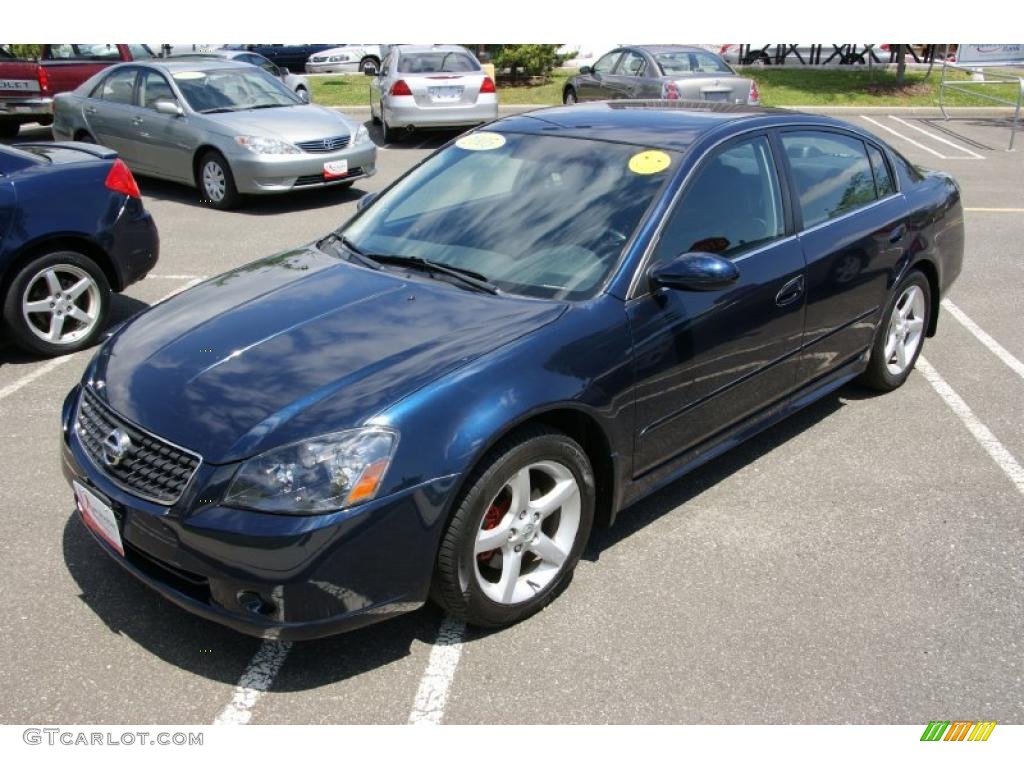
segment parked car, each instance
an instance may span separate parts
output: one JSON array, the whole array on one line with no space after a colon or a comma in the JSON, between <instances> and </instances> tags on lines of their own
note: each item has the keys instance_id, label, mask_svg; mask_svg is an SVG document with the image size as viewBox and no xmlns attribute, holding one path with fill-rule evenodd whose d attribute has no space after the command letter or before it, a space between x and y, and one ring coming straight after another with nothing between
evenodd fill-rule
<instances>
[{"instance_id":1,"label":"parked car","mask_svg":"<svg viewBox=\"0 0 1024 768\"><path fill-rule=\"evenodd\" d=\"M190 611L251 634L282 639L323 636L409 611L432 596L457 618L485 627L503 627L539 610L567 586L594 524L608 525L630 504L856 377L881 390L896 389L908 378L927 335L935 334L939 300L962 269L963 229L959 190L950 175L918 171L876 137L838 119L714 103L693 111L676 105L605 102L514 115L460 137L415 167L330 236L214 278L133 318L102 347L63 406L63 467L86 522L105 551L142 581Z\"/></svg>"},{"instance_id":2,"label":"parked car","mask_svg":"<svg viewBox=\"0 0 1024 768\"><path fill-rule=\"evenodd\" d=\"M246 50L260 54L279 66L287 68L291 71L299 73L304 72L305 64L312 55L320 51L338 47L343 44L226 44L222 48L234 50Z\"/></svg>"},{"instance_id":3,"label":"parked car","mask_svg":"<svg viewBox=\"0 0 1024 768\"><path fill-rule=\"evenodd\" d=\"M308 104L262 69L229 61L172 59L143 64L117 66L93 78L72 93L57 97L53 130L55 138L95 142L116 148L134 172L197 186L205 202L220 208L234 207L242 194L266 194L350 184L375 173L376 149L365 127L336 111Z\"/></svg>"},{"instance_id":4,"label":"parked car","mask_svg":"<svg viewBox=\"0 0 1024 768\"><path fill-rule=\"evenodd\" d=\"M15 138L22 124L36 122L46 125L52 124L52 103L55 95L73 90L99 71L119 62L151 59L155 55L145 44L44 44L38 60L15 59L9 55L0 57L0 138Z\"/></svg>"},{"instance_id":5,"label":"parked car","mask_svg":"<svg viewBox=\"0 0 1024 768\"><path fill-rule=\"evenodd\" d=\"M197 53L173 54L168 58L177 59L226 59L259 67L272 76L277 78L305 102L310 101L310 91L308 79L304 76L292 73L288 68L278 66L260 54L247 51L241 51L225 49L215 49L207 52Z\"/></svg>"},{"instance_id":6,"label":"parked car","mask_svg":"<svg viewBox=\"0 0 1024 768\"><path fill-rule=\"evenodd\" d=\"M710 49L714 48L724 60L733 65L746 66L765 66L783 63L791 65L862 65L870 63L883 64L890 60L890 44L769 44L759 45L721 44L714 46L703 46Z\"/></svg>"},{"instance_id":7,"label":"parked car","mask_svg":"<svg viewBox=\"0 0 1024 768\"><path fill-rule=\"evenodd\" d=\"M0 149L0 294L3 335L28 352L53 356L77 351L94 343L106 327L113 292L119 292L145 276L158 260L159 240L155 224L145 208L130 170L111 149L78 143L25 143Z\"/></svg>"},{"instance_id":8,"label":"parked car","mask_svg":"<svg viewBox=\"0 0 1024 768\"><path fill-rule=\"evenodd\" d=\"M313 54L306 63L305 68L308 73L327 73L360 72L371 75L376 75L379 71L386 47L379 44L347 44L334 48L326 49Z\"/></svg>"},{"instance_id":9,"label":"parked car","mask_svg":"<svg viewBox=\"0 0 1024 768\"><path fill-rule=\"evenodd\" d=\"M563 89L563 103L572 104L581 101L612 99L680 99L756 105L761 102L756 82L738 74L716 54L697 47L671 45L655 46L617 48L601 57L592 67L582 66L579 74L569 78Z\"/></svg>"},{"instance_id":10,"label":"parked car","mask_svg":"<svg viewBox=\"0 0 1024 768\"><path fill-rule=\"evenodd\" d=\"M455 45L413 46L392 46L384 60L379 73L370 83L370 109L373 122L381 124L385 143L401 137L401 131L409 132L421 128L449 128L473 126L496 119L498 112L498 100L494 80L485 73L477 59L465 48Z\"/></svg>"}]
</instances>

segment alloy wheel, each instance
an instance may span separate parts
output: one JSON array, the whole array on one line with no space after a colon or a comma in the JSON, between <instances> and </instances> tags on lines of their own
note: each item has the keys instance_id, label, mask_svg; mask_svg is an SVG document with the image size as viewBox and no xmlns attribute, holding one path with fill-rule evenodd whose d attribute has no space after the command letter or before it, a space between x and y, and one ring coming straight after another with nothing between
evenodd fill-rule
<instances>
[{"instance_id":1,"label":"alloy wheel","mask_svg":"<svg viewBox=\"0 0 1024 768\"><path fill-rule=\"evenodd\" d=\"M204 189L209 199L215 202L219 202L223 200L226 194L227 182L225 173L222 167L215 161L211 160L203 165L202 176Z\"/></svg>"},{"instance_id":2,"label":"alloy wheel","mask_svg":"<svg viewBox=\"0 0 1024 768\"><path fill-rule=\"evenodd\" d=\"M895 376L901 375L913 361L923 339L926 308L924 293L917 285L910 285L902 293L894 306L889 323L884 351L886 366L889 373Z\"/></svg>"},{"instance_id":3,"label":"alloy wheel","mask_svg":"<svg viewBox=\"0 0 1024 768\"><path fill-rule=\"evenodd\" d=\"M30 279L22 297L22 313L28 327L40 340L57 345L70 345L89 335L94 329L99 319L102 306L101 290L95 279L84 270L71 264L59 264L45 267Z\"/></svg>"}]
</instances>

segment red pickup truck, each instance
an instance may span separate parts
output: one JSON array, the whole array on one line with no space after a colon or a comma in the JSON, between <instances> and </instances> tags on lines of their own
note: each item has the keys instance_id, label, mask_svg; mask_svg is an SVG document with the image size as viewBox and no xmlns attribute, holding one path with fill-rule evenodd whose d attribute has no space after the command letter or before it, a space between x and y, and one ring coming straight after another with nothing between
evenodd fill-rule
<instances>
[{"instance_id":1,"label":"red pickup truck","mask_svg":"<svg viewBox=\"0 0 1024 768\"><path fill-rule=\"evenodd\" d=\"M14 138L22 123L37 122L48 126L52 121L52 101L55 94L75 89L98 71L118 62L155 58L155 54L145 44L44 44L39 59L31 60L15 58L8 50L0 46L0 138Z\"/></svg>"}]
</instances>

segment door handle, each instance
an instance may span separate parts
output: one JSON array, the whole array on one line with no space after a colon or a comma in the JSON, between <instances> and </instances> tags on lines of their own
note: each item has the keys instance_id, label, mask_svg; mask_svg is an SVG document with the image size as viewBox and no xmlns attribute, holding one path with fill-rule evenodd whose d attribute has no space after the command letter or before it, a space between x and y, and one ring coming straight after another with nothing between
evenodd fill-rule
<instances>
[{"instance_id":1,"label":"door handle","mask_svg":"<svg viewBox=\"0 0 1024 768\"><path fill-rule=\"evenodd\" d=\"M804 275L799 275L786 283L776 295L775 302L777 306L782 307L790 304L799 299L803 293L804 287Z\"/></svg>"},{"instance_id":2,"label":"door handle","mask_svg":"<svg viewBox=\"0 0 1024 768\"><path fill-rule=\"evenodd\" d=\"M889 232L889 242L894 244L900 241L906 233L907 229L905 225L901 224Z\"/></svg>"},{"instance_id":3,"label":"door handle","mask_svg":"<svg viewBox=\"0 0 1024 768\"><path fill-rule=\"evenodd\" d=\"M132 118L132 120L133 125L141 125L144 119L141 117L136 117Z\"/></svg>"}]
</instances>

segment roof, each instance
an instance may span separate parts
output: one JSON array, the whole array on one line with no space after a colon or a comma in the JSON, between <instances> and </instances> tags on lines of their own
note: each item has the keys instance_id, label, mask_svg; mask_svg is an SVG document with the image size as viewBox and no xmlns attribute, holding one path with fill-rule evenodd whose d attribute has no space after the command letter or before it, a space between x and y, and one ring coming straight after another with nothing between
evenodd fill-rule
<instances>
[{"instance_id":1,"label":"roof","mask_svg":"<svg viewBox=\"0 0 1024 768\"><path fill-rule=\"evenodd\" d=\"M652 54L672 52L699 53L705 53L709 52L708 50L697 46L687 45L657 44L659 45L624 45L619 48L630 48L645 51Z\"/></svg>"},{"instance_id":2,"label":"roof","mask_svg":"<svg viewBox=\"0 0 1024 768\"><path fill-rule=\"evenodd\" d=\"M759 119L767 125L774 121L769 118L806 117L809 122L826 122L830 119L773 108L694 101L675 101L661 100L641 101L619 100L604 102L585 102L569 106L546 108L507 117L489 125L488 130L567 136L618 142L683 151L701 137L729 124Z\"/></svg>"},{"instance_id":3,"label":"roof","mask_svg":"<svg viewBox=\"0 0 1024 768\"><path fill-rule=\"evenodd\" d=\"M467 52L466 48L460 45L452 44L422 45L403 44L390 46L393 50L397 50L401 53L416 53L439 52Z\"/></svg>"},{"instance_id":4,"label":"roof","mask_svg":"<svg viewBox=\"0 0 1024 768\"><path fill-rule=\"evenodd\" d=\"M210 71L218 69L233 70L238 70L241 65L232 59L205 54L201 54L194 57L187 56L180 58L172 57L164 59L158 59L132 62L136 65L148 65L160 67L171 73L183 71Z\"/></svg>"}]
</instances>

